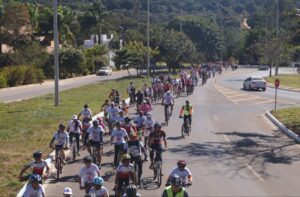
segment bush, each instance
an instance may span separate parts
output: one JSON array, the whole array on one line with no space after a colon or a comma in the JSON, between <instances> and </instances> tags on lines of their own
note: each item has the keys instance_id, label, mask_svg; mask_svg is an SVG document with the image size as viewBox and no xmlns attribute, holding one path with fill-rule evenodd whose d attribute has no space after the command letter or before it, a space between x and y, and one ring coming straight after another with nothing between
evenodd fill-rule
<instances>
[{"instance_id":1,"label":"bush","mask_svg":"<svg viewBox=\"0 0 300 197\"><path fill-rule=\"evenodd\" d=\"M7 81L6 74L3 72L1 72L0 75L0 88L4 88L7 87Z\"/></svg>"},{"instance_id":2,"label":"bush","mask_svg":"<svg viewBox=\"0 0 300 197\"><path fill-rule=\"evenodd\" d=\"M40 69L38 69L32 66L29 66L26 71L25 74L25 78L23 84L24 84L41 83L45 78L45 77L42 70Z\"/></svg>"},{"instance_id":3,"label":"bush","mask_svg":"<svg viewBox=\"0 0 300 197\"><path fill-rule=\"evenodd\" d=\"M22 85L25 79L25 74L26 70L25 66L11 66L6 68L7 70L7 82L10 87L20 85Z\"/></svg>"}]
</instances>

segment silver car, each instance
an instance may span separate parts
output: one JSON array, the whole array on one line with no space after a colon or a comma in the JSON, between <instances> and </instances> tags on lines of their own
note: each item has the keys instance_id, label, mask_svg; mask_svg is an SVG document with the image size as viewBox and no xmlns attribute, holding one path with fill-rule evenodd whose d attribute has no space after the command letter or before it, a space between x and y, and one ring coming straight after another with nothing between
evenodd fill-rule
<instances>
[{"instance_id":1,"label":"silver car","mask_svg":"<svg viewBox=\"0 0 300 197\"><path fill-rule=\"evenodd\" d=\"M261 77L255 76L250 76L252 77L248 77L245 81L244 79L243 85L243 89L246 90L250 90L255 89L257 90L262 89L264 91L266 90L266 86L267 84L265 80Z\"/></svg>"},{"instance_id":2,"label":"silver car","mask_svg":"<svg viewBox=\"0 0 300 197\"><path fill-rule=\"evenodd\" d=\"M112 75L112 69L109 67L103 67L99 69L96 73L96 75L108 75L106 76L111 75Z\"/></svg>"}]
</instances>

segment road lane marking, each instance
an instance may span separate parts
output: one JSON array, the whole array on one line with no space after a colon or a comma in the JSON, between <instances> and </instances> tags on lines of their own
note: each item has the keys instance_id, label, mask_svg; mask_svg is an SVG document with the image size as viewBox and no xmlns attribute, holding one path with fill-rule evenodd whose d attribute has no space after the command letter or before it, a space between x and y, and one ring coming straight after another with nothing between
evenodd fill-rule
<instances>
[{"instance_id":1,"label":"road lane marking","mask_svg":"<svg viewBox=\"0 0 300 197\"><path fill-rule=\"evenodd\" d=\"M258 178L261 182L264 182L264 179L260 176L262 175L260 175L255 171L251 165L247 164L245 164L247 168L251 171L254 176Z\"/></svg>"},{"instance_id":2,"label":"road lane marking","mask_svg":"<svg viewBox=\"0 0 300 197\"><path fill-rule=\"evenodd\" d=\"M267 100L265 101L257 102L250 104L253 105L257 105L266 103L275 102L272 100Z\"/></svg>"},{"instance_id":3,"label":"road lane marking","mask_svg":"<svg viewBox=\"0 0 300 197\"><path fill-rule=\"evenodd\" d=\"M227 136L223 134L224 139L228 142L230 142L230 140Z\"/></svg>"},{"instance_id":4,"label":"road lane marking","mask_svg":"<svg viewBox=\"0 0 300 197\"><path fill-rule=\"evenodd\" d=\"M260 99L260 97L248 97L250 98L241 99L233 100L236 102L240 102L249 100L253 100Z\"/></svg>"},{"instance_id":5,"label":"road lane marking","mask_svg":"<svg viewBox=\"0 0 300 197\"><path fill-rule=\"evenodd\" d=\"M239 97L243 97L247 96L248 98L248 95L244 94L238 94L231 96L227 96L230 98Z\"/></svg>"},{"instance_id":6,"label":"road lane marking","mask_svg":"<svg viewBox=\"0 0 300 197\"><path fill-rule=\"evenodd\" d=\"M268 118L267 118L265 114L261 114L260 116L264 119L266 120L266 121L272 128L274 130L278 129L278 127L274 125L274 123Z\"/></svg>"}]
</instances>

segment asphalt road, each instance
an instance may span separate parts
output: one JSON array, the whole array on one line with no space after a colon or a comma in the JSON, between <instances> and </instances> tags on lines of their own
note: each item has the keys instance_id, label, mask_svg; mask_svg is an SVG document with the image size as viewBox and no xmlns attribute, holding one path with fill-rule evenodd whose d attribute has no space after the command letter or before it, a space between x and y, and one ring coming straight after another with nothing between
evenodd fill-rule
<instances>
[{"instance_id":1,"label":"asphalt road","mask_svg":"<svg viewBox=\"0 0 300 197\"><path fill-rule=\"evenodd\" d=\"M175 165L178 159L186 159L188 163L187 167L192 171L194 179L193 186L187 189L190 196L299 196L300 190L299 184L300 178L300 157L299 153L300 147L292 140L280 132L264 115L266 109L272 109L273 105L268 95L260 92L253 92L239 101L234 99L239 94L245 94L239 90L241 81L230 80L238 76L253 74L254 70L241 70L237 72L226 72L217 79L210 79L208 85L196 87L194 94L188 98L193 105L194 111L191 136L183 140L180 136L180 131L182 120L178 119L179 107L183 105L187 97L181 97L176 100L173 115L168 126L163 127L168 137L168 150L163 153L163 163L164 183L166 180L166 176ZM83 192L78 189L78 183L74 182L74 177L82 166L82 161L78 161L65 166L61 181L44 184L47 196L61 196L64 187L68 186L72 188L76 196L83 196ZM144 185L139 191L143 196L161 196L164 187L158 188L156 184L152 179L152 173L148 167L150 163L146 163L142 177ZM105 185L113 196L112 188L114 184L114 171L111 166L112 155L108 156L107 153L111 153L111 147L107 145L103 148L106 154L101 172L106 181ZM156 120L163 120L163 109L162 105L156 105L152 114ZM285 100L286 104L291 105L299 101L291 99Z\"/></svg>"},{"instance_id":2,"label":"asphalt road","mask_svg":"<svg viewBox=\"0 0 300 197\"><path fill-rule=\"evenodd\" d=\"M5 102L3 103L22 100L27 99L34 97L50 94L54 94L54 81L50 80L52 81L46 81L41 84L35 84L16 87L0 89L0 102ZM102 76L90 75L82 77L72 78L70 79L60 80L59 85L60 91L82 86L90 84L97 83L102 81L111 80L119 78L130 75L136 75L135 71L131 69L129 73L126 71L121 71L115 72L110 76Z\"/></svg>"}]
</instances>

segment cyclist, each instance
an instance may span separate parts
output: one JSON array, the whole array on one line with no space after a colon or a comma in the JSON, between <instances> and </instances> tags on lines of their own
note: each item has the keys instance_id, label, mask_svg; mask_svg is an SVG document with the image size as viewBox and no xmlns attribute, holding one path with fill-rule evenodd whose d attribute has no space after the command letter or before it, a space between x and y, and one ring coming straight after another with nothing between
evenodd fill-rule
<instances>
[{"instance_id":1,"label":"cyclist","mask_svg":"<svg viewBox=\"0 0 300 197\"><path fill-rule=\"evenodd\" d=\"M88 196L91 197L109 197L109 193L106 187L103 186L104 181L102 177L98 176L96 176L93 181L93 186L89 191L89 192Z\"/></svg>"},{"instance_id":2,"label":"cyclist","mask_svg":"<svg viewBox=\"0 0 300 197\"><path fill-rule=\"evenodd\" d=\"M151 107L147 102L148 101L144 100L143 103L139 108L139 110L143 112L144 116L145 115L149 112L150 112L152 108Z\"/></svg>"},{"instance_id":3,"label":"cyclist","mask_svg":"<svg viewBox=\"0 0 300 197\"><path fill-rule=\"evenodd\" d=\"M140 169L138 173L139 173L137 178L140 180L142 174L143 164L141 156L143 152L144 154L145 161L147 159L147 155L143 144L141 143L143 142L138 141L137 136L138 135L134 132L130 134L130 142L129 140L125 146L125 150L126 149L128 154L131 156L131 160L132 162L135 161L138 166L139 170ZM142 184L140 182L136 184L140 184L138 185Z\"/></svg>"},{"instance_id":4,"label":"cyclist","mask_svg":"<svg viewBox=\"0 0 300 197\"><path fill-rule=\"evenodd\" d=\"M143 113L143 111L139 111L139 114L136 118L135 116L134 123L136 124L136 128L138 132L138 137L140 138L143 134L144 123L146 119L146 118Z\"/></svg>"},{"instance_id":5,"label":"cyclist","mask_svg":"<svg viewBox=\"0 0 300 197\"><path fill-rule=\"evenodd\" d=\"M101 152L103 141L103 136L104 130L99 124L98 120L93 120L93 126L89 128L85 137L89 139L89 143L87 143L87 149L91 156L93 154L91 151L91 146L92 146L96 149L98 161L99 163L99 167L101 164Z\"/></svg>"},{"instance_id":6,"label":"cyclist","mask_svg":"<svg viewBox=\"0 0 300 197\"><path fill-rule=\"evenodd\" d=\"M33 174L29 177L29 181L23 194L22 193L22 197L33 197L31 196L38 197L45 197L45 193L44 189L40 183L41 181L41 177L37 174Z\"/></svg>"},{"instance_id":7,"label":"cyclist","mask_svg":"<svg viewBox=\"0 0 300 197\"><path fill-rule=\"evenodd\" d=\"M149 135L149 147L151 148L150 155L151 164L150 165L150 169L154 168L153 167L154 151L155 149L157 153L156 158L161 161L162 161L162 151L163 151L161 143L161 139L163 139L165 147L166 150L167 148L166 133L162 130L161 129L161 124L159 123L155 123L154 127L154 131Z\"/></svg>"},{"instance_id":8,"label":"cyclist","mask_svg":"<svg viewBox=\"0 0 300 197\"><path fill-rule=\"evenodd\" d=\"M125 123L125 120L124 111L122 110L119 111L119 117L118 115L117 122L118 120L121 124L122 125L126 124Z\"/></svg>"},{"instance_id":9,"label":"cyclist","mask_svg":"<svg viewBox=\"0 0 300 197\"><path fill-rule=\"evenodd\" d=\"M114 89L112 89L108 97L112 102L113 102L116 95L116 90Z\"/></svg>"},{"instance_id":10,"label":"cyclist","mask_svg":"<svg viewBox=\"0 0 300 197\"><path fill-rule=\"evenodd\" d=\"M82 127L81 121L77 119L77 115L73 115L72 119L68 122L68 126L67 130L69 133L70 139L69 137L70 145L73 143L73 137L75 137L77 146L77 154L79 157L80 153L79 155L80 147L79 143L80 137L80 135Z\"/></svg>"},{"instance_id":11,"label":"cyclist","mask_svg":"<svg viewBox=\"0 0 300 197\"><path fill-rule=\"evenodd\" d=\"M126 191L126 193L121 197L141 197L141 196L138 192L137 194L137 189L135 185L133 184L131 184L127 186Z\"/></svg>"},{"instance_id":12,"label":"cyclist","mask_svg":"<svg viewBox=\"0 0 300 197\"><path fill-rule=\"evenodd\" d=\"M116 171L115 187L116 195L115 195L116 197L120 196L120 192L122 189L123 184L125 184L126 188L129 185L130 181L131 180L134 184L135 177L134 172L134 168L130 161L131 158L129 154L123 154L121 158L122 162L118 167Z\"/></svg>"},{"instance_id":13,"label":"cyclist","mask_svg":"<svg viewBox=\"0 0 300 197\"><path fill-rule=\"evenodd\" d=\"M64 188L63 197L72 197L72 193L73 195L72 190L70 187L66 187Z\"/></svg>"},{"instance_id":14,"label":"cyclist","mask_svg":"<svg viewBox=\"0 0 300 197\"><path fill-rule=\"evenodd\" d=\"M170 91L167 91L165 95L163 97L162 104L163 104L165 109L164 110L166 115L167 109L169 107L171 107L170 117L173 111L173 107L175 100L174 102L174 98ZM166 118L166 116L164 117ZM164 120L166 121L168 120Z\"/></svg>"},{"instance_id":15,"label":"cyclist","mask_svg":"<svg viewBox=\"0 0 300 197\"><path fill-rule=\"evenodd\" d=\"M85 104L83 109L82 110L78 115L78 119L81 117L79 116L83 116L83 120L87 119L91 120L92 118L92 111L90 109L88 104Z\"/></svg>"},{"instance_id":16,"label":"cyclist","mask_svg":"<svg viewBox=\"0 0 300 197\"><path fill-rule=\"evenodd\" d=\"M191 172L186 166L186 164L187 164L185 160L179 160L177 163L177 167L172 170L170 174L166 185L170 185L170 183L171 177L172 177L176 174L181 178L183 185L187 184L190 185L192 184L192 180L193 180ZM189 181L187 182L186 183L186 178Z\"/></svg>"},{"instance_id":17,"label":"cyclist","mask_svg":"<svg viewBox=\"0 0 300 197\"><path fill-rule=\"evenodd\" d=\"M83 159L85 166L81 168L78 176L79 178L79 185L81 190L85 189L87 191L89 190L93 181L96 176L100 176L100 171L97 165L93 163L92 164L92 160L91 156L87 156L83 158Z\"/></svg>"},{"instance_id":18,"label":"cyclist","mask_svg":"<svg viewBox=\"0 0 300 197\"><path fill-rule=\"evenodd\" d=\"M154 118L153 120L152 115L149 111L146 116L147 117L144 123L145 127L144 136L144 142L145 148L147 151L148 143L149 135L153 132L155 123Z\"/></svg>"},{"instance_id":19,"label":"cyclist","mask_svg":"<svg viewBox=\"0 0 300 197\"><path fill-rule=\"evenodd\" d=\"M67 144L69 137L68 133L65 130L65 126L62 124L59 125L59 130L55 133L50 143L49 147L55 149L55 154L57 155L59 151L61 153L63 161L63 164L66 164L65 159L65 155L63 149L65 145L66 144ZM51 144L53 144L54 141L55 143L55 147Z\"/></svg>"},{"instance_id":20,"label":"cyclist","mask_svg":"<svg viewBox=\"0 0 300 197\"><path fill-rule=\"evenodd\" d=\"M125 116L128 112L129 106L123 98L121 105L121 108L124 112Z\"/></svg>"},{"instance_id":21,"label":"cyclist","mask_svg":"<svg viewBox=\"0 0 300 197\"><path fill-rule=\"evenodd\" d=\"M110 107L109 99L106 99L104 103L101 107L100 110L104 112L104 116L105 120L109 120L107 118L107 111Z\"/></svg>"},{"instance_id":22,"label":"cyclist","mask_svg":"<svg viewBox=\"0 0 300 197\"><path fill-rule=\"evenodd\" d=\"M181 118L183 113L184 117L183 115L184 121L185 122L187 118L189 121L190 126L192 122L192 120L193 108L189 101L187 100L186 99L186 104L182 106L181 110L180 111L180 115L179 117Z\"/></svg>"},{"instance_id":23,"label":"cyclist","mask_svg":"<svg viewBox=\"0 0 300 197\"><path fill-rule=\"evenodd\" d=\"M137 109L139 109L139 107L142 103L144 99L144 95L141 90L138 90L138 91L135 96L136 97Z\"/></svg>"},{"instance_id":24,"label":"cyclist","mask_svg":"<svg viewBox=\"0 0 300 197\"><path fill-rule=\"evenodd\" d=\"M116 128L112 131L111 138L111 143L112 141L115 145L114 146L115 153L114 158L114 162L115 168L118 165L117 160L118 160L118 156L119 152L122 153L124 148L124 144L126 143L128 137L127 133L125 129L121 128L121 124L120 122L116 122Z\"/></svg>"},{"instance_id":25,"label":"cyclist","mask_svg":"<svg viewBox=\"0 0 300 197\"><path fill-rule=\"evenodd\" d=\"M166 187L164 191L163 192L162 197L187 197L189 196L184 187L182 187L182 182L181 178L177 175L175 174L171 179L170 181L171 185Z\"/></svg>"},{"instance_id":26,"label":"cyclist","mask_svg":"<svg viewBox=\"0 0 300 197\"><path fill-rule=\"evenodd\" d=\"M131 132L135 132L136 134L137 130L135 126L134 125L134 124L131 123L131 120L127 115L124 120L125 121L123 126L122 124L122 128L124 128L126 130L128 137Z\"/></svg>"},{"instance_id":27,"label":"cyclist","mask_svg":"<svg viewBox=\"0 0 300 197\"><path fill-rule=\"evenodd\" d=\"M32 168L32 174L37 174L41 176L41 177L45 177L49 172L50 169L46 161L42 159L42 153L41 151L37 151L33 153L33 155L34 161L31 162L27 165L23 166L23 167L19 175L19 177L20 181L25 180L27 180L30 176L31 174L25 177L22 176L27 169ZM43 174L46 167L46 175Z\"/></svg>"},{"instance_id":28,"label":"cyclist","mask_svg":"<svg viewBox=\"0 0 300 197\"><path fill-rule=\"evenodd\" d=\"M112 102L110 106L110 108L108 108L106 112L107 112L108 118L108 123L110 131L108 132L112 132L111 131L114 126L114 124L118 119L119 110L115 104L115 103Z\"/></svg>"}]
</instances>

